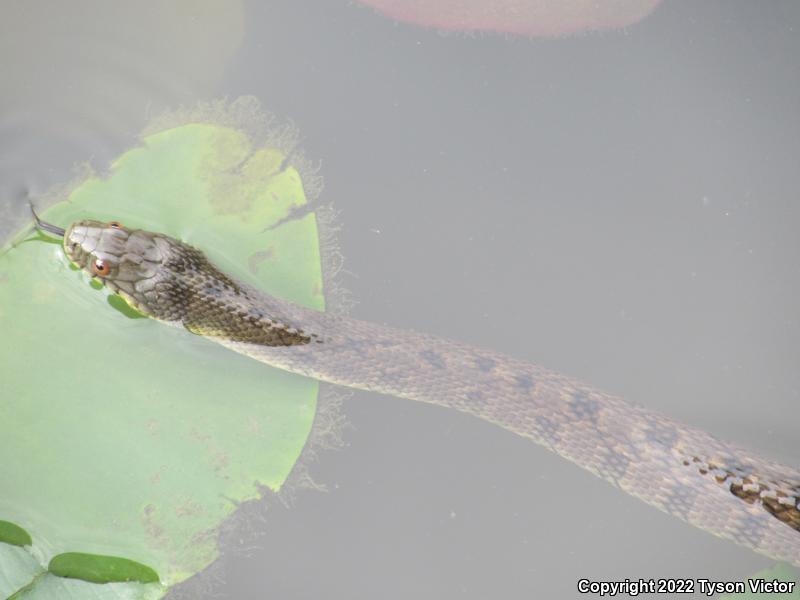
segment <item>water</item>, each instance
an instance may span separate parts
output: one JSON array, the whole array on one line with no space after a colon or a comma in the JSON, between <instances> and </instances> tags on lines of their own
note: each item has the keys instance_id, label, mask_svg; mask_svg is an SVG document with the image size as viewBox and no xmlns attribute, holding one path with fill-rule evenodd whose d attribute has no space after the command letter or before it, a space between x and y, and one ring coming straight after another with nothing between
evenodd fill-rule
<instances>
[{"instance_id":1,"label":"water","mask_svg":"<svg viewBox=\"0 0 800 600\"><path fill-rule=\"evenodd\" d=\"M74 164L89 160L101 171L156 113L203 99L250 94L301 129L305 154L321 161L326 198L341 210L341 243L358 317L436 333L536 361L792 464L800 465L794 415L800 391L797 244L800 133L798 68L800 11L796 3L709 2L698 5L666 0L652 16L625 31L550 41L447 35L399 24L347 3L286 1L160 12L130 7L124 15L91 3L63 7L4 6L0 37L4 92L0 97L0 232L12 231L27 218L23 199L70 179ZM578 578L697 577L740 579L770 564L767 560L666 517L533 445L465 415L359 392L344 407L351 424L343 451L322 455L311 471L330 493L299 493L293 507L271 506L256 549L242 553L236 535L227 537L228 558L201 587L227 598L300 597L394 598L575 597Z\"/></svg>"}]
</instances>

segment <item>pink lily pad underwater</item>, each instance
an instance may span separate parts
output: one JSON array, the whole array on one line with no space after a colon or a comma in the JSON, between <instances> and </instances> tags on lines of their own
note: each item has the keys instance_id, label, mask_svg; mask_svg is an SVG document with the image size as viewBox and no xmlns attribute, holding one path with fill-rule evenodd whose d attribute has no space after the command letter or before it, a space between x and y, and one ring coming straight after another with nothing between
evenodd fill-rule
<instances>
[{"instance_id":1,"label":"pink lily pad underwater","mask_svg":"<svg viewBox=\"0 0 800 600\"><path fill-rule=\"evenodd\" d=\"M662 0L607 0L600 2L593 0L360 0L365 4L373 7L387 16L403 22L450 31L486 31L545 37L555 37L591 31L618 29L635 24L653 12Z\"/></svg>"}]
</instances>

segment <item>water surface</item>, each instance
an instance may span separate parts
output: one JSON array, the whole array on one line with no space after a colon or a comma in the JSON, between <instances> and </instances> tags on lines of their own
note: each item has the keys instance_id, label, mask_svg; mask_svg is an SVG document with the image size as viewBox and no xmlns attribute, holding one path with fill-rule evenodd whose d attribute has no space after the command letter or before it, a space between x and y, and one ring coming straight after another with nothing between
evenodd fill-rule
<instances>
[{"instance_id":1,"label":"water surface","mask_svg":"<svg viewBox=\"0 0 800 600\"><path fill-rule=\"evenodd\" d=\"M23 198L70 179L74 164L89 160L101 171L158 111L210 98L254 94L269 109L300 127L305 154L320 161L326 185L323 197L341 209L340 241L346 260L345 282L358 300L355 316L431 332L530 359L792 464L800 465L795 413L800 396L797 237L800 139L799 8L796 2L664 2L652 16L625 31L545 41L488 35L463 37L402 25L346 2L278 0L162 12L134 7L121 15L97 2L42 9L20 3L5 4L0 21L0 59L5 74L0 104L0 232L11 231L27 218ZM738 580L770 564L768 560L667 517L524 440L461 414L359 392L344 407L351 424L343 451L322 455L311 471L330 493L299 493L292 508L273 505L257 541L226 537L229 555L208 585L222 597L471 598L575 597L578 578L695 577Z\"/></svg>"}]
</instances>

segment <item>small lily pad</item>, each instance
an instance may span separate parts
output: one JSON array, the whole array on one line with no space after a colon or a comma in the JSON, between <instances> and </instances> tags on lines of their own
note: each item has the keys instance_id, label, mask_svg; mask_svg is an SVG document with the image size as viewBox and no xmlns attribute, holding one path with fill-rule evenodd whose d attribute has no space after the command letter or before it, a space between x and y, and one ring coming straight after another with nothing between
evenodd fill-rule
<instances>
[{"instance_id":1,"label":"small lily pad","mask_svg":"<svg viewBox=\"0 0 800 600\"><path fill-rule=\"evenodd\" d=\"M0 597L12 600L51 600L79 598L89 600L156 600L164 595L167 590L158 580L157 574L147 567L128 560L105 556L72 554L59 555L51 560L49 567L40 563L41 553L36 545L32 543L21 547L0 542Z\"/></svg>"},{"instance_id":2,"label":"small lily pad","mask_svg":"<svg viewBox=\"0 0 800 600\"><path fill-rule=\"evenodd\" d=\"M119 557L72 552L58 555L52 558L48 567L50 573L57 576L78 579L89 582L98 583L124 582L155 583L160 581L156 572L151 568L135 561Z\"/></svg>"},{"instance_id":3,"label":"small lily pad","mask_svg":"<svg viewBox=\"0 0 800 600\"><path fill-rule=\"evenodd\" d=\"M32 542L31 538L27 531L15 524L7 521L0 521L0 542L12 545L21 546L30 546Z\"/></svg>"}]
</instances>

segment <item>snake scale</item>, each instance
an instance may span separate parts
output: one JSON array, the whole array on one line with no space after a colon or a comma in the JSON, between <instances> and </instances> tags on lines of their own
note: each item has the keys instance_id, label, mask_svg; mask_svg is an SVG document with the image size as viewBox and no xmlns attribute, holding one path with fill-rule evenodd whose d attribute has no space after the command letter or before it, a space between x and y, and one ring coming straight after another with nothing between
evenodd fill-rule
<instances>
[{"instance_id":1,"label":"snake scale","mask_svg":"<svg viewBox=\"0 0 800 600\"><path fill-rule=\"evenodd\" d=\"M198 249L165 235L92 220L76 222L66 230L37 220L38 227L63 236L67 257L147 316L184 327L263 363L324 381L456 409L495 424L542 445L645 502L702 529L770 557L800 566L800 472L724 442L707 432L686 425L543 368L502 354L419 333L308 309L264 293L222 273Z\"/></svg>"}]
</instances>

